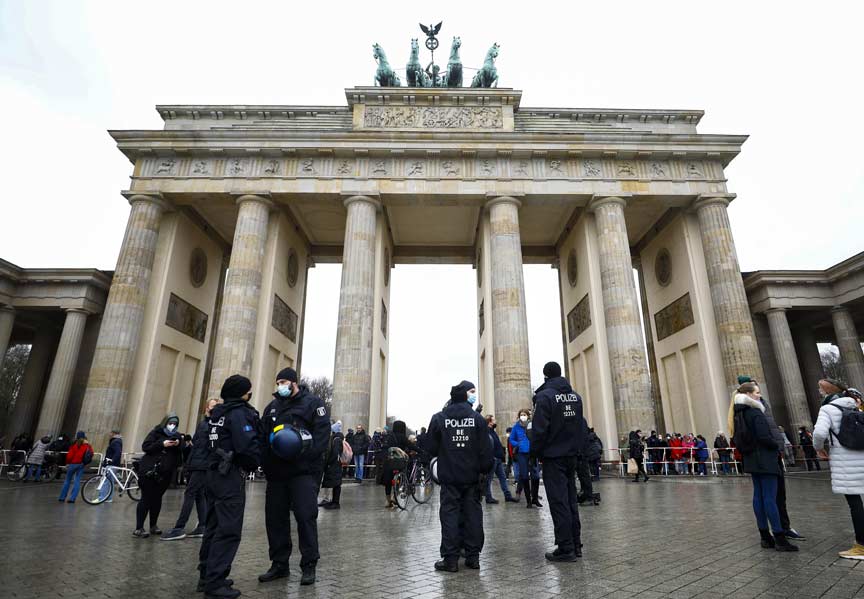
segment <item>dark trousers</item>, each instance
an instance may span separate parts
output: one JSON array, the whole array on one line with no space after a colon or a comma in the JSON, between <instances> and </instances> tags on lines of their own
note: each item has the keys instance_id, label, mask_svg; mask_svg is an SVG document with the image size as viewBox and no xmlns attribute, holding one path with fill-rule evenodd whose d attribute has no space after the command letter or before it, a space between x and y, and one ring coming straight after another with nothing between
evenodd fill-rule
<instances>
[{"instance_id":1,"label":"dark trousers","mask_svg":"<svg viewBox=\"0 0 864 599\"><path fill-rule=\"evenodd\" d=\"M643 456L635 456L634 459L637 465L638 469L634 480L639 481L639 474L643 475L645 480L648 480L648 476L644 468L643 461Z\"/></svg>"},{"instance_id":2,"label":"dark trousers","mask_svg":"<svg viewBox=\"0 0 864 599\"><path fill-rule=\"evenodd\" d=\"M601 466L601 459L597 458L590 460L590 469L592 477L599 480L600 476Z\"/></svg>"},{"instance_id":3,"label":"dark trousers","mask_svg":"<svg viewBox=\"0 0 864 599\"><path fill-rule=\"evenodd\" d=\"M849 506L852 519L856 542L861 545L864 545L864 504L860 495L844 495Z\"/></svg>"},{"instance_id":4,"label":"dark trousers","mask_svg":"<svg viewBox=\"0 0 864 599\"><path fill-rule=\"evenodd\" d=\"M143 529L145 520L149 513L150 528L156 527L162 504L162 498L170 483L171 475L156 479L144 476L140 477L139 484L141 491L141 499L138 504L136 510L136 529Z\"/></svg>"},{"instance_id":5,"label":"dark trousers","mask_svg":"<svg viewBox=\"0 0 864 599\"><path fill-rule=\"evenodd\" d=\"M553 521L555 543L561 551L572 552L581 545L581 524L578 511L578 504L575 480L577 461L575 457L563 457L559 458L543 458L543 478L546 491L546 498Z\"/></svg>"},{"instance_id":6,"label":"dark trousers","mask_svg":"<svg viewBox=\"0 0 864 599\"><path fill-rule=\"evenodd\" d=\"M293 510L296 523L301 557L300 566L315 565L319 559L317 522L318 510L317 502L318 488L318 480L313 475L299 475L286 480L267 480L265 500L265 519L269 548L269 556L272 562L287 568L292 549L290 516Z\"/></svg>"},{"instance_id":7,"label":"dark trousers","mask_svg":"<svg viewBox=\"0 0 864 599\"><path fill-rule=\"evenodd\" d=\"M481 491L478 484L466 485L455 485L441 484L439 516L441 524L442 536L440 551L442 557L445 561L454 562L458 560L460 549L464 547L466 558L478 558L484 544L483 517L481 503Z\"/></svg>"},{"instance_id":8,"label":"dark trousers","mask_svg":"<svg viewBox=\"0 0 864 599\"><path fill-rule=\"evenodd\" d=\"M576 474L579 480L581 494L587 499L591 499L593 495L593 487L591 474L590 474L587 460L579 457L576 464Z\"/></svg>"},{"instance_id":9,"label":"dark trousers","mask_svg":"<svg viewBox=\"0 0 864 599\"><path fill-rule=\"evenodd\" d=\"M224 585L241 540L245 502L245 476L239 468L233 466L226 476L215 470L206 471L206 492L209 509L207 513L205 532L199 554L199 568L201 577L205 584L205 591L213 591Z\"/></svg>"},{"instance_id":10,"label":"dark trousers","mask_svg":"<svg viewBox=\"0 0 864 599\"><path fill-rule=\"evenodd\" d=\"M790 528L790 520L787 509L786 502L786 493L785 478L781 464L780 475L778 476L777 487L776 502L781 525L784 531L788 531Z\"/></svg>"},{"instance_id":11,"label":"dark trousers","mask_svg":"<svg viewBox=\"0 0 864 599\"><path fill-rule=\"evenodd\" d=\"M808 471L814 470L821 471L821 467L819 461L818 455L812 445L806 446L803 449L805 457L806 465Z\"/></svg>"},{"instance_id":12,"label":"dark trousers","mask_svg":"<svg viewBox=\"0 0 864 599\"><path fill-rule=\"evenodd\" d=\"M180 513L176 522L175 528L182 529L186 526L194 504L197 508L198 526L205 526L207 515L206 488L206 471L190 471L188 481L184 494L184 498Z\"/></svg>"}]
</instances>

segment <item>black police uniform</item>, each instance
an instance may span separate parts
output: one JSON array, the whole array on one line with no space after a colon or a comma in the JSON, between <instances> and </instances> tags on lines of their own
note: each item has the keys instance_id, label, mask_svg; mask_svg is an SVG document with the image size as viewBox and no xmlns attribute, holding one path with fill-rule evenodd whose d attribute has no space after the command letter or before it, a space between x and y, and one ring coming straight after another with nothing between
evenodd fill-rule
<instances>
[{"instance_id":1,"label":"black police uniform","mask_svg":"<svg viewBox=\"0 0 864 599\"><path fill-rule=\"evenodd\" d=\"M318 545L317 520L318 511L317 500L319 485L323 471L323 455L327 448L330 436L330 424L325 404L321 399L310 393L306 385L301 385L297 394L290 397L283 397L274 392L274 400L265 408L262 418L262 428L265 439L269 439L274 427L287 424L309 431L312 436L312 445L295 460L287 461L274 454L269 444L265 442L263 466L267 481L265 507L265 518L269 549L269 556L274 566L287 573L292 548L290 514L294 511L301 556L300 569L315 566L320 557Z\"/></svg>"},{"instance_id":2,"label":"black police uniform","mask_svg":"<svg viewBox=\"0 0 864 599\"><path fill-rule=\"evenodd\" d=\"M477 562L484 543L484 535L482 517L480 476L489 472L492 466L492 450L486 422L467 402L454 400L432 418L429 425L426 440L427 451L438 459L437 474L441 486L440 497L440 516L442 531L440 552L445 564L456 565L461 547L465 548L466 563ZM460 532L460 522L463 528Z\"/></svg>"},{"instance_id":3,"label":"black police uniform","mask_svg":"<svg viewBox=\"0 0 864 599\"><path fill-rule=\"evenodd\" d=\"M578 455L583 449L585 431L583 427L582 400L573 390L565 378L558 376L547 379L537 390L534 397L534 416L532 424L531 452L543 461L543 476L547 499L554 526L555 540L559 553L580 555L581 537L581 525L578 512L578 503L575 482Z\"/></svg>"},{"instance_id":4,"label":"black police uniform","mask_svg":"<svg viewBox=\"0 0 864 599\"><path fill-rule=\"evenodd\" d=\"M205 592L217 591L223 586L240 543L245 505L245 482L247 473L256 469L260 463L261 453L260 424L258 412L246 401L239 399L228 399L226 403L217 405L212 409L209 423L206 496L208 504L205 532L199 554L199 568Z\"/></svg>"}]
</instances>

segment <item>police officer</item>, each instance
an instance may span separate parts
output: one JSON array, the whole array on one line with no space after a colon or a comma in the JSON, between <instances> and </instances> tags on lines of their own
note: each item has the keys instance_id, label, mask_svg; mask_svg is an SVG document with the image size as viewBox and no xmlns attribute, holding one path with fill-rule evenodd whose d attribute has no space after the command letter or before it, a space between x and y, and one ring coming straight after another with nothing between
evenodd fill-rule
<instances>
[{"instance_id":1,"label":"police officer","mask_svg":"<svg viewBox=\"0 0 864 599\"><path fill-rule=\"evenodd\" d=\"M582 400L573 390L567 380L561 376L561 366L554 362L548 362L543 369L545 381L536 391L533 400L535 408L532 430L531 453L542 461L543 476L550 512L553 520L556 549L545 554L547 560L558 562L572 562L581 556L581 525L578 512L578 502L575 481L578 455L583 448L585 432L583 427Z\"/></svg>"},{"instance_id":2,"label":"police officer","mask_svg":"<svg viewBox=\"0 0 864 599\"><path fill-rule=\"evenodd\" d=\"M207 514L204 537L199 555L200 578L197 591L204 591L207 599L233 599L241 595L240 591L232 588L233 581L226 579L240 543L245 505L245 482L247 473L258 468L261 459L260 423L257 411L247 403L251 397L251 383L248 378L234 374L224 381L220 395L225 403L216 405L210 410L206 481Z\"/></svg>"},{"instance_id":3,"label":"police officer","mask_svg":"<svg viewBox=\"0 0 864 599\"><path fill-rule=\"evenodd\" d=\"M265 439L263 466L267 481L265 505L265 518L271 564L270 570L258 577L261 583L289 577L289 560L292 550L290 530L290 515L293 510L297 524L301 558L300 564L302 572L301 585L310 585L316 581L315 571L319 556L317 526L318 505L317 500L319 482L323 473L323 456L330 438L330 422L324 402L310 392L305 385L299 386L296 370L287 367L277 374L274 400L265 408L262 419L262 429ZM284 439L301 439L298 445L285 444Z\"/></svg>"},{"instance_id":4,"label":"police officer","mask_svg":"<svg viewBox=\"0 0 864 599\"><path fill-rule=\"evenodd\" d=\"M468 381L463 381L458 385L451 388L450 401L443 410L432 417L427 432L427 449L432 456L437 457L437 477L441 485L440 498L440 515L442 534L440 551L442 559L434 564L435 569L440 571L457 572L460 549L464 547L466 568L479 569L479 556L484 543L481 500L481 475L489 472L492 466L492 448L485 419L471 407L476 403L476 390L474 384Z\"/></svg>"}]
</instances>

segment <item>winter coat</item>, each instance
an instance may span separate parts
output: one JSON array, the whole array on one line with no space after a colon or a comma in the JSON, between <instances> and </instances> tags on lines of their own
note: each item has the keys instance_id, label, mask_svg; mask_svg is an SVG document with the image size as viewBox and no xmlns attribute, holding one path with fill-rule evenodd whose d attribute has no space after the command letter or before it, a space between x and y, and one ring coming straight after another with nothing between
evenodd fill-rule
<instances>
[{"instance_id":1,"label":"winter coat","mask_svg":"<svg viewBox=\"0 0 864 599\"><path fill-rule=\"evenodd\" d=\"M329 443L331 431L329 417L324 401L310 392L306 385L300 385L298 394L288 397L283 397L274 392L273 399L263 411L261 417L262 430L265 441L263 448L263 468L268 481L287 481L297 476L310 474L320 478L324 465L324 456ZM307 430L312 435L312 443L301 455L292 460L284 460L271 450L269 439L275 428L280 425L289 425Z\"/></svg>"},{"instance_id":2,"label":"winter coat","mask_svg":"<svg viewBox=\"0 0 864 599\"><path fill-rule=\"evenodd\" d=\"M638 460L642 460L644 456L644 451L645 447L640 436L634 433L632 433L629 438L629 457Z\"/></svg>"},{"instance_id":3,"label":"winter coat","mask_svg":"<svg viewBox=\"0 0 864 599\"><path fill-rule=\"evenodd\" d=\"M742 454L743 462L742 466L745 473L756 474L771 474L779 476L781 472L778 457L778 447L765 416L765 406L760 402L744 394L736 394L734 401L734 414L742 413L747 427L756 441L756 448L746 453L740 450Z\"/></svg>"},{"instance_id":4,"label":"winter coat","mask_svg":"<svg viewBox=\"0 0 864 599\"><path fill-rule=\"evenodd\" d=\"M363 433L355 432L352 439L348 440L354 455L361 455L365 456L368 452L371 443L371 439L365 431Z\"/></svg>"},{"instance_id":5,"label":"winter coat","mask_svg":"<svg viewBox=\"0 0 864 599\"><path fill-rule=\"evenodd\" d=\"M682 460L685 458L685 453L683 449L683 439L676 437L669 441L671 459L675 461Z\"/></svg>"},{"instance_id":6,"label":"winter coat","mask_svg":"<svg viewBox=\"0 0 864 599\"><path fill-rule=\"evenodd\" d=\"M514 453L530 453L530 442L527 430L528 423L524 424L519 420L513 425L509 439L509 443L514 447Z\"/></svg>"},{"instance_id":7,"label":"winter coat","mask_svg":"<svg viewBox=\"0 0 864 599\"><path fill-rule=\"evenodd\" d=\"M328 450L325 455L324 474L323 476L322 487L327 488L334 488L342 485L342 474L343 468L340 462L340 455L343 449L343 443L344 437L342 433L333 433Z\"/></svg>"},{"instance_id":8,"label":"winter coat","mask_svg":"<svg viewBox=\"0 0 864 599\"><path fill-rule=\"evenodd\" d=\"M87 451L93 452L91 445L85 441L79 445L77 441L71 445L66 456L66 464L69 465L79 464L83 463L84 456Z\"/></svg>"},{"instance_id":9,"label":"winter coat","mask_svg":"<svg viewBox=\"0 0 864 599\"><path fill-rule=\"evenodd\" d=\"M713 446L717 450L718 456L729 455L730 444L728 440L725 436L719 436L719 435L715 438Z\"/></svg>"},{"instance_id":10,"label":"winter coat","mask_svg":"<svg viewBox=\"0 0 864 599\"><path fill-rule=\"evenodd\" d=\"M182 442L182 435L175 431L171 436L165 432L163 424L159 424L148 433L142 445L142 450L145 454L141 459L139 468L140 476L152 470L156 466L159 473L159 477L164 480L170 478L181 462L181 445L165 447L164 440L176 440Z\"/></svg>"},{"instance_id":11,"label":"winter coat","mask_svg":"<svg viewBox=\"0 0 864 599\"><path fill-rule=\"evenodd\" d=\"M702 461L707 461L709 457L709 452L707 447L707 443L703 440L697 438L696 445L696 452L695 450L696 459Z\"/></svg>"},{"instance_id":12,"label":"winter coat","mask_svg":"<svg viewBox=\"0 0 864 599\"><path fill-rule=\"evenodd\" d=\"M586 444L586 451L585 458L590 461L598 460L601 459L603 447L602 441L599 438L594 431L589 431L588 434Z\"/></svg>"},{"instance_id":13,"label":"winter coat","mask_svg":"<svg viewBox=\"0 0 864 599\"><path fill-rule=\"evenodd\" d=\"M111 460L111 465L116 466L121 466L123 442L121 437L114 437L109 442L105 455L106 462L107 464L107 460Z\"/></svg>"},{"instance_id":14,"label":"winter coat","mask_svg":"<svg viewBox=\"0 0 864 599\"><path fill-rule=\"evenodd\" d=\"M842 413L839 407L850 408L856 408L855 400L847 397L841 397L821 407L818 416L813 432L813 443L816 449L821 449L828 440L830 444L830 467L833 492L837 494L852 495L859 495L864 494L864 451L846 449L831 434L839 434Z\"/></svg>"},{"instance_id":15,"label":"winter coat","mask_svg":"<svg viewBox=\"0 0 864 599\"><path fill-rule=\"evenodd\" d=\"M209 442L209 418L205 417L198 425L193 437L191 450L185 462L185 468L189 471L205 471L208 466Z\"/></svg>"},{"instance_id":16,"label":"winter coat","mask_svg":"<svg viewBox=\"0 0 864 599\"><path fill-rule=\"evenodd\" d=\"M503 462L505 459L505 455L504 448L497 433L491 428L489 428L488 431L490 439L492 443L493 451L493 457Z\"/></svg>"},{"instance_id":17,"label":"winter coat","mask_svg":"<svg viewBox=\"0 0 864 599\"><path fill-rule=\"evenodd\" d=\"M44 463L45 453L48 447L48 444L44 443L40 440L38 440L33 447L29 455L28 455L25 463L35 465L41 465Z\"/></svg>"}]
</instances>

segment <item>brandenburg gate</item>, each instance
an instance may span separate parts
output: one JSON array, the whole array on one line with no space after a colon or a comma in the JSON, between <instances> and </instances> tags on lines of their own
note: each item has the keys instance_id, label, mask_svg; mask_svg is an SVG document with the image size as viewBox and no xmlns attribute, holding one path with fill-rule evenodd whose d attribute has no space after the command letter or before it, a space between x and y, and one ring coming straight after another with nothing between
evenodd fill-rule
<instances>
[{"instance_id":1,"label":"brandenburg gate","mask_svg":"<svg viewBox=\"0 0 864 599\"><path fill-rule=\"evenodd\" d=\"M98 336L78 425L99 444L113 427L122 428L131 447L170 409L191 424L226 376L239 371L254 380L253 401L260 409L271 394L274 375L283 366L301 367L308 269L317 263L342 262L332 412L348 425L383 426L387 413L388 325L390 273L395 264L426 263L472 264L476 270L478 386L486 411L509 423L531 400L523 263L542 263L557 268L566 374L585 399L587 419L605 439L617 439L634 428L700 431L723 430L732 385L740 373L764 379L727 213L731 200L724 171L747 137L698 133L701 111L522 107L518 89L358 87L345 90L346 106L158 106L164 129L110 132L132 164L131 185L123 194L132 207ZM422 317L446 320L447 314L433 313Z\"/></svg>"}]
</instances>

